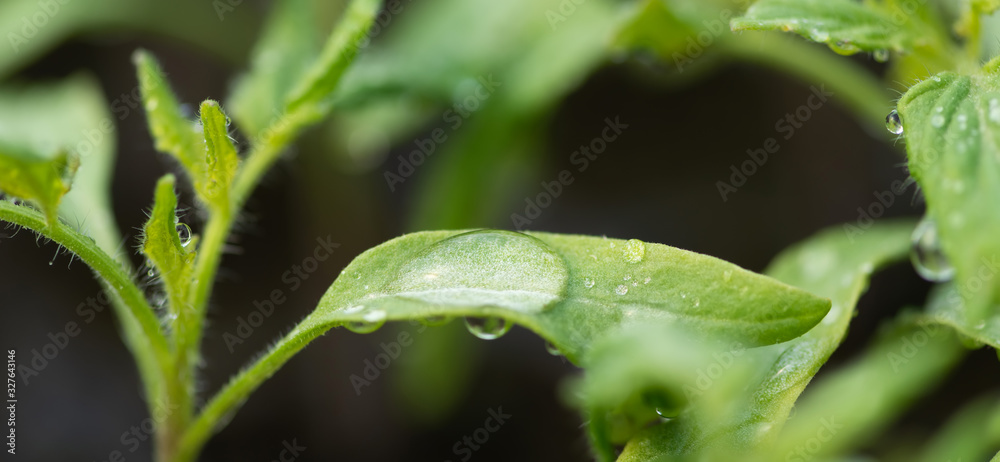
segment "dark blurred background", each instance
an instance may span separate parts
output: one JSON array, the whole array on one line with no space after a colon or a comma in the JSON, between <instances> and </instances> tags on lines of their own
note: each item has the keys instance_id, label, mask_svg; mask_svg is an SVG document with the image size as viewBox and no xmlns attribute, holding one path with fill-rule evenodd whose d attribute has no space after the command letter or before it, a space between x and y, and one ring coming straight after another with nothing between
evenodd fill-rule
<instances>
[{"instance_id":1,"label":"dark blurred background","mask_svg":"<svg viewBox=\"0 0 1000 462\"><path fill-rule=\"evenodd\" d=\"M562 101L540 129L544 139L540 171L487 218L468 225L511 229L510 213L523 213L524 201L570 165L570 153L599 134L605 117L619 116L630 127L531 224L529 229L641 239L709 254L760 272L780 250L826 227L857 222L859 209L875 201L873 194L906 177L902 150L888 133L860 122L834 97L785 141L773 125L808 100L809 84L745 62L722 63L701 78L677 86L661 83L662 66L643 54L607 61ZM309 346L262 386L205 449L201 460L276 460L287 442L306 447L301 460L463 460L452 448L498 408L512 416L469 460L590 460L579 414L565 405L559 383L580 371L560 358L546 353L541 339L519 327L496 341L478 341L455 322L423 331L417 325L391 325L363 337L337 328ZM311 310L342 268L362 251L410 230L422 169L393 193L383 177L413 145L408 141L391 145L369 166L348 165L331 152L323 124L304 136L252 196L214 291L204 347L206 365L201 387L208 394ZM131 453L120 437L147 417L135 368L119 337L113 315L106 309L28 384L19 386L18 459L106 461L110 452L121 449L129 462L150 460L150 440ZM224 99L233 76L245 67L253 38L267 10L265 1L234 9L217 27L248 38L227 61L195 44L127 28L72 36L7 78L13 82L58 79L84 69L98 78L109 102L136 86L130 55L139 46L159 56L181 100L193 106L204 98ZM69 321L81 322L75 308L100 290L87 267L26 232L0 228L0 343L26 361ZM154 150L142 112L117 121L118 157L112 193L118 222L133 253L157 177L172 169L172 163ZM920 306L929 287L906 263L879 274L862 300L847 340L819 376L859 353L883 321L906 305ZM990 389L1000 376L994 355L983 349L972 354L944 384L906 414L890 433L915 436L932 431L963 402ZM230 351L222 337L275 288L287 289L281 274L311 255L317 238L328 237L342 246L288 298L250 338ZM415 343L358 396L350 380L401 330L412 333ZM724 202L715 186L769 137L779 137L780 150ZM411 389L405 378L436 362L456 366L453 378ZM912 186L887 210L885 217L920 216L924 204ZM879 76L886 70L867 55L850 58ZM436 125L433 121L409 138L426 137ZM200 224L192 213L188 221L198 233ZM193 198L187 193L181 203L191 208ZM435 398L434 388L449 396Z\"/></svg>"}]
</instances>

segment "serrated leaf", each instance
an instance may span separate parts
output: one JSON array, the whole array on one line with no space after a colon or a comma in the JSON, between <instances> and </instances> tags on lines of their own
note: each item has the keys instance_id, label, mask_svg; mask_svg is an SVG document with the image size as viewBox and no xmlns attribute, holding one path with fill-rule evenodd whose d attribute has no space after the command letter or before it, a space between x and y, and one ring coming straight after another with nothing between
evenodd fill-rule
<instances>
[{"instance_id":1,"label":"serrated leaf","mask_svg":"<svg viewBox=\"0 0 1000 462\"><path fill-rule=\"evenodd\" d=\"M337 87L344 73L357 55L367 45L366 36L381 5L380 0L352 0L325 45L319 58L291 92L287 102L287 112L294 112L305 106L322 106Z\"/></svg>"},{"instance_id":2,"label":"serrated leaf","mask_svg":"<svg viewBox=\"0 0 1000 462\"><path fill-rule=\"evenodd\" d=\"M938 242L954 272L955 281L968 309L967 318L974 324L986 318L991 306L1000 301L1000 285L995 277L984 281L978 273L984 266L983 260L1000 256L1000 242L995 238L1000 232L1000 215L995 206L1000 198L1000 75L995 68L988 68L985 72L971 76L952 73L942 73L915 85L900 99L897 108L904 129L909 170L922 189L927 205L928 228L936 232L936 239L930 239L930 243ZM945 272L943 268L933 268L935 272Z\"/></svg>"},{"instance_id":3,"label":"serrated leaf","mask_svg":"<svg viewBox=\"0 0 1000 462\"><path fill-rule=\"evenodd\" d=\"M78 165L78 159L62 150L53 155L45 156L18 148L0 144L0 192L24 200L30 201L41 209L50 225L56 222L60 203L63 197L70 189L74 173Z\"/></svg>"},{"instance_id":4,"label":"serrated leaf","mask_svg":"<svg viewBox=\"0 0 1000 462\"><path fill-rule=\"evenodd\" d=\"M907 23L899 20L873 2L859 2L852 0L759 0L750 7L743 16L732 20L731 25L734 31L749 30L781 30L794 32L808 39L828 45L837 52L851 54L862 50L872 52L882 50L907 51L913 48L917 35L905 27Z\"/></svg>"},{"instance_id":5,"label":"serrated leaf","mask_svg":"<svg viewBox=\"0 0 1000 462\"><path fill-rule=\"evenodd\" d=\"M705 451L723 457L731 451L746 451L774 438L784 423L799 395L844 338L858 299L867 287L869 278L876 268L905 257L909 249L909 237L914 223L905 222L881 222L864 231L847 227L830 229L782 253L769 267L767 274L785 282L832 299L832 308L821 323L802 336L788 342L748 351L742 360L757 365L762 374L747 389L750 396L749 405L734 420L703 422L695 411L684 415L669 424L653 427L628 443L620 461L648 460L653 457L666 456L670 460L684 460Z\"/></svg>"},{"instance_id":6,"label":"serrated leaf","mask_svg":"<svg viewBox=\"0 0 1000 462\"><path fill-rule=\"evenodd\" d=\"M205 156L206 171L204 192L210 206L218 210L228 210L230 203L229 192L238 168L239 160L236 148L228 133L229 120L215 101L207 100L201 104L200 115L202 123L206 149Z\"/></svg>"},{"instance_id":7,"label":"serrated leaf","mask_svg":"<svg viewBox=\"0 0 1000 462\"><path fill-rule=\"evenodd\" d=\"M571 360L578 360L592 340L624 325L664 319L692 332L717 334L753 345L771 344L791 339L807 331L828 311L828 301L717 259L657 244L582 236L482 230L423 232L405 235L365 252L351 263L323 297L317 309L300 327L366 322L379 317L383 320L419 319L445 316L500 317L534 330L555 345Z\"/></svg>"},{"instance_id":8,"label":"serrated leaf","mask_svg":"<svg viewBox=\"0 0 1000 462\"><path fill-rule=\"evenodd\" d=\"M315 19L315 11L312 0L289 0L275 3L264 31L254 48L250 71L238 80L230 97L228 106L241 129L252 139L268 127L273 119L282 112L288 94L320 53L321 38Z\"/></svg>"},{"instance_id":9,"label":"serrated leaf","mask_svg":"<svg viewBox=\"0 0 1000 462\"><path fill-rule=\"evenodd\" d=\"M196 124L184 116L179 103L160 65L150 53L139 50L132 56L137 69L139 83L150 132L154 140L156 149L173 157L181 164L193 183L196 192L205 202L209 202L207 192L205 154L205 142L202 132Z\"/></svg>"},{"instance_id":10,"label":"serrated leaf","mask_svg":"<svg viewBox=\"0 0 1000 462\"><path fill-rule=\"evenodd\" d=\"M75 75L57 83L40 85L0 87L0 143L35 153L37 157L50 159L61 151L71 153L79 158L80 166L73 177L72 186L61 202L58 213L70 225L94 239L103 250L111 255L116 255L120 242L120 236L111 206L110 195L111 174L114 167L115 127L98 83L87 76Z\"/></svg>"},{"instance_id":11,"label":"serrated leaf","mask_svg":"<svg viewBox=\"0 0 1000 462\"><path fill-rule=\"evenodd\" d=\"M188 310L188 297L194 267L195 253L187 249L178 232L177 201L174 176L168 174L158 181L155 192L153 208L149 219L143 228L142 251L152 265L162 281L168 297L171 314L178 318L176 326L185 326L184 317Z\"/></svg>"}]
</instances>

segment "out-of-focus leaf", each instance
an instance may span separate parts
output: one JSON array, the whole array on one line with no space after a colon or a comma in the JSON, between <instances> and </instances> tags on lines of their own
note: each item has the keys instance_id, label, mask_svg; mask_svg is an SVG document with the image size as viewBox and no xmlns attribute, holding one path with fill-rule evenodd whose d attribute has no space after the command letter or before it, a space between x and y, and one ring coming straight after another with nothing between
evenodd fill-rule
<instances>
[{"instance_id":1,"label":"out-of-focus leaf","mask_svg":"<svg viewBox=\"0 0 1000 462\"><path fill-rule=\"evenodd\" d=\"M380 0L352 0L323 48L321 55L290 93L287 104L287 110L291 112L299 109L303 106L317 106L325 104L338 85L343 75L361 49L366 46L367 34L381 5Z\"/></svg>"},{"instance_id":2,"label":"out-of-focus leaf","mask_svg":"<svg viewBox=\"0 0 1000 462\"><path fill-rule=\"evenodd\" d=\"M662 320L697 333L716 334L752 345L765 345L792 339L813 327L826 313L830 302L774 280L745 270L722 260L657 244L581 236L484 230L467 232L444 231L409 234L375 247L354 260L325 294L315 312L298 327L299 331L350 323L376 324L389 320L466 316L503 319L526 326L547 339L571 360L578 360L592 340L624 325Z\"/></svg>"},{"instance_id":3,"label":"out-of-focus leaf","mask_svg":"<svg viewBox=\"0 0 1000 462\"><path fill-rule=\"evenodd\" d=\"M264 32L254 48L250 71L237 81L228 105L235 119L251 140L268 127L276 116L280 115L289 92L318 56L320 52L321 39L312 0L289 0L275 3Z\"/></svg>"},{"instance_id":4,"label":"out-of-focus leaf","mask_svg":"<svg viewBox=\"0 0 1000 462\"><path fill-rule=\"evenodd\" d=\"M184 317L191 310L187 307L189 291L194 267L195 253L184 247L189 244L190 236L185 236L184 242L178 231L178 222L176 212L177 198L174 186L175 180L173 175L167 175L160 179L157 185L154 198L154 205L149 219L143 228L142 251L159 274L170 302L171 315L177 318L175 325L180 326L186 325Z\"/></svg>"},{"instance_id":5,"label":"out-of-focus leaf","mask_svg":"<svg viewBox=\"0 0 1000 462\"><path fill-rule=\"evenodd\" d=\"M62 151L50 156L45 156L15 148L0 145L0 191L19 199L30 201L41 209L50 225L54 223L57 219L59 205L64 195L69 191L78 162L76 158Z\"/></svg>"},{"instance_id":6,"label":"out-of-focus leaf","mask_svg":"<svg viewBox=\"0 0 1000 462\"><path fill-rule=\"evenodd\" d=\"M995 395L978 399L967 405L948 421L942 430L921 450L920 462L957 461L972 461L983 460L1000 446L1000 402Z\"/></svg>"},{"instance_id":7,"label":"out-of-focus leaf","mask_svg":"<svg viewBox=\"0 0 1000 462\"><path fill-rule=\"evenodd\" d=\"M114 34L117 38L123 33L139 31L168 37L206 50L221 58L236 62L242 56L257 30L258 15L255 8L243 6L232 7L228 2L207 3L203 0L177 0L166 2L143 0L90 0L84 1L50 0L6 0L0 3L0 36L4 50L0 55L0 78L7 77L19 68L25 66L66 40L76 35Z\"/></svg>"},{"instance_id":8,"label":"out-of-focus leaf","mask_svg":"<svg viewBox=\"0 0 1000 462\"><path fill-rule=\"evenodd\" d=\"M832 307L821 323L804 335L788 342L748 351L742 360L756 364L763 373L747 388L751 396L750 403L734 420L701 422L696 412L682 415L669 424L653 427L629 442L620 460L625 461L649 460L662 455L669 460L686 460L705 451L724 459L730 451L745 451L772 440L781 428L797 399L812 378L844 338L858 299L867 287L869 278L876 268L905 257L909 249L909 238L913 222L881 222L859 235L846 229L831 229L791 248L779 256L766 272L771 276L832 300Z\"/></svg>"},{"instance_id":9,"label":"out-of-focus leaf","mask_svg":"<svg viewBox=\"0 0 1000 462\"><path fill-rule=\"evenodd\" d=\"M743 16L731 21L732 30L781 30L794 32L816 42L825 43L838 53L851 54L859 51L882 52L889 50L901 52L911 50L919 39L919 32L907 27L908 22L898 20L874 2L859 2L852 0L759 0L750 7Z\"/></svg>"},{"instance_id":10,"label":"out-of-focus leaf","mask_svg":"<svg viewBox=\"0 0 1000 462\"><path fill-rule=\"evenodd\" d=\"M1000 255L1000 244L995 237L1000 234L1000 215L995 206L1000 198L1000 102L1000 69L994 64L981 73L970 75L943 73L914 85L900 100L897 106L905 136L909 170L921 187L927 203L926 223L921 228L921 236L915 236L921 243L921 260L927 276L945 279L953 270L956 284L967 309L966 318L974 325L987 318L989 309L1000 300L1000 285L995 277L984 279L981 272Z\"/></svg>"},{"instance_id":11,"label":"out-of-focus leaf","mask_svg":"<svg viewBox=\"0 0 1000 462\"><path fill-rule=\"evenodd\" d=\"M0 89L0 142L11 147L37 153L40 157L51 158L61 151L79 158L79 168L73 178L72 186L64 197L58 213L71 225L93 238L104 251L115 256L119 247L120 235L111 209L110 185L115 153L115 128L99 86L94 80L82 75L77 75L57 84L18 87L14 86Z\"/></svg>"},{"instance_id":12,"label":"out-of-focus leaf","mask_svg":"<svg viewBox=\"0 0 1000 462\"><path fill-rule=\"evenodd\" d=\"M204 133L206 150L206 165L205 192L210 205L217 209L228 209L230 205L229 191L238 168L239 158L235 147L228 134L229 119L222 111L217 102L209 100L202 103L200 113Z\"/></svg>"},{"instance_id":13,"label":"out-of-focus leaf","mask_svg":"<svg viewBox=\"0 0 1000 462\"><path fill-rule=\"evenodd\" d=\"M856 448L870 440L886 425L892 422L905 407L945 377L952 366L962 357L963 349L950 329L931 324L917 324L904 320L888 328L884 335L860 358L829 376L812 388L799 402L794 420L786 426L773 447L766 450L762 460L784 460L795 455L821 458L837 455Z\"/></svg>"},{"instance_id":14,"label":"out-of-focus leaf","mask_svg":"<svg viewBox=\"0 0 1000 462\"><path fill-rule=\"evenodd\" d=\"M572 400L588 414L592 441L599 460L613 459L613 445L624 443L636 433L662 417L677 417L685 408L697 406L699 417L708 421L730 419L743 403L742 392L746 382L753 377L752 363L741 360L746 348L738 342L727 345L723 339L693 337L666 324L650 324L630 327L598 340L584 360L585 376L569 390L578 397Z\"/></svg>"}]
</instances>

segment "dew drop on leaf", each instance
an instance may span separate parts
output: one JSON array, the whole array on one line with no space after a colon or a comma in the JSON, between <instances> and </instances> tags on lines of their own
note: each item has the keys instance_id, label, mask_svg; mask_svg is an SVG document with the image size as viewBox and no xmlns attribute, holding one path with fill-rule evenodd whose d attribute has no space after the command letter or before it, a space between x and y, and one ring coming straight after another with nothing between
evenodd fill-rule
<instances>
[{"instance_id":1,"label":"dew drop on leaf","mask_svg":"<svg viewBox=\"0 0 1000 462\"><path fill-rule=\"evenodd\" d=\"M936 282L949 281L954 275L955 271L943 252L936 225L933 219L925 216L920 222L914 231L911 242L911 260L914 267L920 276L929 281Z\"/></svg>"},{"instance_id":2,"label":"dew drop on leaf","mask_svg":"<svg viewBox=\"0 0 1000 462\"><path fill-rule=\"evenodd\" d=\"M888 49L878 49L873 52L873 56L874 60L880 63L884 63L888 61L890 54Z\"/></svg>"},{"instance_id":3,"label":"dew drop on leaf","mask_svg":"<svg viewBox=\"0 0 1000 462\"><path fill-rule=\"evenodd\" d=\"M645 251L645 244L643 241L635 239L630 239L625 243L624 250L624 255L626 260L631 263L640 263L644 257Z\"/></svg>"},{"instance_id":4,"label":"dew drop on leaf","mask_svg":"<svg viewBox=\"0 0 1000 462\"><path fill-rule=\"evenodd\" d=\"M465 233L445 239L430 246L401 269L397 277L386 290L431 304L441 306L491 306L523 312L539 312L562 298L568 281L568 271L561 257L539 239L523 234L509 231L485 230Z\"/></svg>"},{"instance_id":5,"label":"dew drop on leaf","mask_svg":"<svg viewBox=\"0 0 1000 462\"><path fill-rule=\"evenodd\" d=\"M828 43L829 48L836 53L842 55L851 55L857 53L859 50L859 48L850 42L845 40L836 40L838 41Z\"/></svg>"},{"instance_id":6,"label":"dew drop on leaf","mask_svg":"<svg viewBox=\"0 0 1000 462\"><path fill-rule=\"evenodd\" d=\"M945 117L941 114L933 114L930 119L931 125L935 128L939 128L943 127L945 123Z\"/></svg>"},{"instance_id":7,"label":"dew drop on leaf","mask_svg":"<svg viewBox=\"0 0 1000 462\"><path fill-rule=\"evenodd\" d=\"M584 285L586 288L590 288L594 287L596 283L594 279L589 277L584 279Z\"/></svg>"},{"instance_id":8,"label":"dew drop on leaf","mask_svg":"<svg viewBox=\"0 0 1000 462\"><path fill-rule=\"evenodd\" d=\"M375 310L364 314L363 317L363 321L353 321L346 324L347 329L355 333L361 334L365 334L373 332L377 330L385 324L386 318L386 312L381 310Z\"/></svg>"},{"instance_id":9,"label":"dew drop on leaf","mask_svg":"<svg viewBox=\"0 0 1000 462\"><path fill-rule=\"evenodd\" d=\"M435 327L442 326L446 324L451 321L451 318L446 316L440 315L442 316L430 316L423 318L419 320L423 325L430 327Z\"/></svg>"},{"instance_id":10,"label":"dew drop on leaf","mask_svg":"<svg viewBox=\"0 0 1000 462\"><path fill-rule=\"evenodd\" d=\"M554 356L562 356L562 352L555 346L551 343L546 341L545 344L546 351L550 354Z\"/></svg>"},{"instance_id":11,"label":"dew drop on leaf","mask_svg":"<svg viewBox=\"0 0 1000 462\"><path fill-rule=\"evenodd\" d=\"M893 109L886 117L886 127L889 132L898 135L902 134L904 130L901 120L898 114L897 110Z\"/></svg>"},{"instance_id":12,"label":"dew drop on leaf","mask_svg":"<svg viewBox=\"0 0 1000 462\"><path fill-rule=\"evenodd\" d=\"M620 295L625 295L627 294L629 290L628 286L621 284L616 287L615 292Z\"/></svg>"},{"instance_id":13,"label":"dew drop on leaf","mask_svg":"<svg viewBox=\"0 0 1000 462\"><path fill-rule=\"evenodd\" d=\"M465 324L469 332L481 339L486 340L492 340L500 337L507 333L510 329L511 325L505 318L492 316L486 317L465 317Z\"/></svg>"}]
</instances>

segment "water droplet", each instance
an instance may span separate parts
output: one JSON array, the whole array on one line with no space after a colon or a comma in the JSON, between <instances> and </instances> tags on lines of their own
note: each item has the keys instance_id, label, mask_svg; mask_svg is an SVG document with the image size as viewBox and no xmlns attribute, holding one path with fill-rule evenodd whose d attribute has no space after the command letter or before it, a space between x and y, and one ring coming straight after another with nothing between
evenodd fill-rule
<instances>
[{"instance_id":1,"label":"water droplet","mask_svg":"<svg viewBox=\"0 0 1000 462\"><path fill-rule=\"evenodd\" d=\"M151 269L148 269L147 273L146 273L148 277L155 277L155 271L153 268L149 268ZM50 263L51 265L51 262Z\"/></svg>"},{"instance_id":2,"label":"water droplet","mask_svg":"<svg viewBox=\"0 0 1000 462\"><path fill-rule=\"evenodd\" d=\"M450 322L452 318L447 316L441 315L439 316L431 316L423 318L419 320L423 325L430 327L435 327L442 326Z\"/></svg>"},{"instance_id":3,"label":"water droplet","mask_svg":"<svg viewBox=\"0 0 1000 462\"><path fill-rule=\"evenodd\" d=\"M683 404L676 399L671 397L668 393L656 390L646 390L641 395L641 400L645 405L653 408L657 415L663 418L671 419L678 416L683 408Z\"/></svg>"},{"instance_id":4,"label":"water droplet","mask_svg":"<svg viewBox=\"0 0 1000 462\"><path fill-rule=\"evenodd\" d=\"M594 279L588 277L584 279L584 286L587 288L591 288L595 286L596 282Z\"/></svg>"},{"instance_id":5,"label":"water droplet","mask_svg":"<svg viewBox=\"0 0 1000 462\"><path fill-rule=\"evenodd\" d=\"M554 356L562 356L562 352L554 345L546 340L545 345L546 351L550 354Z\"/></svg>"},{"instance_id":6,"label":"water droplet","mask_svg":"<svg viewBox=\"0 0 1000 462\"><path fill-rule=\"evenodd\" d=\"M644 284L649 284L651 281L651 277L646 277L644 280Z\"/></svg>"},{"instance_id":7,"label":"water droplet","mask_svg":"<svg viewBox=\"0 0 1000 462\"><path fill-rule=\"evenodd\" d=\"M723 274L723 278L725 282L729 283L732 277L732 271L730 270L725 270Z\"/></svg>"},{"instance_id":8,"label":"water droplet","mask_svg":"<svg viewBox=\"0 0 1000 462\"><path fill-rule=\"evenodd\" d=\"M344 314L352 314L357 313L361 311L365 308L363 305L356 305L345 308L342 312Z\"/></svg>"},{"instance_id":9,"label":"water droplet","mask_svg":"<svg viewBox=\"0 0 1000 462\"><path fill-rule=\"evenodd\" d=\"M157 98L152 98L148 100L147 99L145 106L147 112L156 110L158 107L159 102Z\"/></svg>"},{"instance_id":10,"label":"water droplet","mask_svg":"<svg viewBox=\"0 0 1000 462\"><path fill-rule=\"evenodd\" d=\"M859 48L850 42L845 40L839 40L837 41L828 43L829 48L836 53L842 55L851 55L857 53L859 50Z\"/></svg>"},{"instance_id":11,"label":"water droplet","mask_svg":"<svg viewBox=\"0 0 1000 462\"><path fill-rule=\"evenodd\" d=\"M887 62L890 56L890 53L888 49L878 49L873 52L873 57L875 61L882 63Z\"/></svg>"},{"instance_id":12,"label":"water droplet","mask_svg":"<svg viewBox=\"0 0 1000 462\"><path fill-rule=\"evenodd\" d=\"M441 307L456 306L466 307L487 306L532 313L541 311L563 296L568 280L568 271L561 257L539 239L523 234L509 231L483 230L460 234L443 240L426 248L401 269L398 276L385 291Z\"/></svg>"},{"instance_id":13,"label":"water droplet","mask_svg":"<svg viewBox=\"0 0 1000 462\"><path fill-rule=\"evenodd\" d=\"M911 261L918 274L928 281L941 282L950 280L954 275L955 270L948 261L941 246L936 224L933 219L925 216L917 226L912 236Z\"/></svg>"},{"instance_id":14,"label":"water droplet","mask_svg":"<svg viewBox=\"0 0 1000 462\"><path fill-rule=\"evenodd\" d=\"M191 241L192 237L192 231L189 225L182 222L178 222L175 228L181 243L182 247L186 247Z\"/></svg>"},{"instance_id":15,"label":"water droplet","mask_svg":"<svg viewBox=\"0 0 1000 462\"><path fill-rule=\"evenodd\" d=\"M984 320L983 320L979 322L974 326L976 330L981 330L985 329L986 325L986 321Z\"/></svg>"},{"instance_id":16,"label":"water droplet","mask_svg":"<svg viewBox=\"0 0 1000 462\"><path fill-rule=\"evenodd\" d=\"M645 244L643 241L635 239L630 239L625 243L624 250L624 255L627 262L634 263L640 263L644 257L645 251Z\"/></svg>"},{"instance_id":17,"label":"water droplet","mask_svg":"<svg viewBox=\"0 0 1000 462\"><path fill-rule=\"evenodd\" d=\"M632 279L632 277L631 275L627 275L623 277L623 281L628 281Z\"/></svg>"},{"instance_id":18,"label":"water droplet","mask_svg":"<svg viewBox=\"0 0 1000 462\"><path fill-rule=\"evenodd\" d=\"M700 298L695 297L697 298L694 299L694 307L696 308L700 306Z\"/></svg>"},{"instance_id":19,"label":"water droplet","mask_svg":"<svg viewBox=\"0 0 1000 462\"><path fill-rule=\"evenodd\" d=\"M355 333L361 334L365 334L373 332L377 330L384 325L387 317L386 312L382 310L373 310L362 315L363 321L353 321L346 324L347 329Z\"/></svg>"},{"instance_id":20,"label":"water droplet","mask_svg":"<svg viewBox=\"0 0 1000 462\"><path fill-rule=\"evenodd\" d=\"M828 32L816 29L810 30L811 39L817 42L825 42L829 40L829 34Z\"/></svg>"},{"instance_id":21,"label":"water droplet","mask_svg":"<svg viewBox=\"0 0 1000 462\"><path fill-rule=\"evenodd\" d=\"M900 118L898 114L897 110L893 109L886 117L886 127L888 131L894 134L899 135L903 133L904 129Z\"/></svg>"},{"instance_id":22,"label":"water droplet","mask_svg":"<svg viewBox=\"0 0 1000 462\"><path fill-rule=\"evenodd\" d=\"M943 127L945 123L945 117L941 114L933 114L930 120L931 125L935 128L939 128Z\"/></svg>"},{"instance_id":23,"label":"water droplet","mask_svg":"<svg viewBox=\"0 0 1000 462\"><path fill-rule=\"evenodd\" d=\"M965 131L968 127L967 126L967 116L964 114L958 114L956 117L956 121L958 125L959 130Z\"/></svg>"},{"instance_id":24,"label":"water droplet","mask_svg":"<svg viewBox=\"0 0 1000 462\"><path fill-rule=\"evenodd\" d=\"M465 324L468 331L477 337L484 340L492 340L500 337L507 333L510 329L511 325L505 318L491 316L487 317L465 317Z\"/></svg>"},{"instance_id":25,"label":"water droplet","mask_svg":"<svg viewBox=\"0 0 1000 462\"><path fill-rule=\"evenodd\" d=\"M629 290L627 286L623 284L622 285L618 285L615 290L616 293L620 295L625 295L627 294Z\"/></svg>"}]
</instances>

